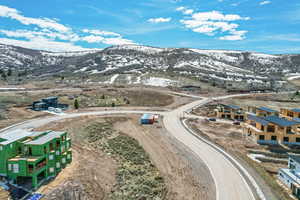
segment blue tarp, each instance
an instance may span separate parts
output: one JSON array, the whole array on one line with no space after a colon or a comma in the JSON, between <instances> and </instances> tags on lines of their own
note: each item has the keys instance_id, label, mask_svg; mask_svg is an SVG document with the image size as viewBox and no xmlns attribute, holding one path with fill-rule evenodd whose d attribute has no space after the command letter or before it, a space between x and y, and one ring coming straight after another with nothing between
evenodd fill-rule
<instances>
[{"instance_id":1,"label":"blue tarp","mask_svg":"<svg viewBox=\"0 0 300 200\"><path fill-rule=\"evenodd\" d=\"M41 199L43 195L41 194L40 194L36 193L38 194L33 194L29 197L25 200L40 200Z\"/></svg>"}]
</instances>

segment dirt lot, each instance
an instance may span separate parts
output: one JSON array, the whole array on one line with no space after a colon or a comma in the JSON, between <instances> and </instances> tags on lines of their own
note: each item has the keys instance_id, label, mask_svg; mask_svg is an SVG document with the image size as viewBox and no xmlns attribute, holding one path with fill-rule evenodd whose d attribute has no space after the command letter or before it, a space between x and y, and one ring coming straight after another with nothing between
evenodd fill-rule
<instances>
[{"instance_id":1,"label":"dirt lot","mask_svg":"<svg viewBox=\"0 0 300 200\"><path fill-rule=\"evenodd\" d=\"M135 108L139 109L143 108L166 110L174 108L193 101L193 99L188 97L181 97L174 95L169 95L167 89L162 89L157 91L151 88L126 88L104 87L99 87L95 88L60 88L27 92L0 92L0 129L13 124L26 120L47 115L45 112L35 112L29 109L27 109L33 102L49 96L58 96L61 103L65 103L70 105L69 113L73 111L74 98L78 98L81 111L90 110L95 110L115 106L127 108ZM55 89L63 89L58 91Z\"/></svg>"},{"instance_id":2,"label":"dirt lot","mask_svg":"<svg viewBox=\"0 0 300 200\"><path fill-rule=\"evenodd\" d=\"M292 100L293 94L276 94L264 95L258 94L260 95L255 95L251 97L240 97L226 100L225 103L229 103L240 106L246 109L247 109L247 106L264 106L269 107L276 110L280 110L280 108L299 108L300 106L300 97L296 97Z\"/></svg>"},{"instance_id":3,"label":"dirt lot","mask_svg":"<svg viewBox=\"0 0 300 200\"><path fill-rule=\"evenodd\" d=\"M96 150L89 145L84 143L84 135L80 135L80 130L88 124L94 122L103 122L104 118L94 117L82 117L79 119L70 119L59 122L56 122L41 128L38 130L67 130L70 134L74 145L72 147L74 156L72 164L61 172L56 179L43 187L38 191L48 194L46 199L54 199L58 196L63 196L65 200L68 197L74 197L79 194L74 192L68 193L65 191L74 191L74 187L84 197L91 199L110 199L109 196L116 188L117 182L116 176L120 163L113 157L102 151ZM166 182L167 192L165 199L179 200L202 199L212 199L214 191L207 185L202 184L193 172L193 167L186 158L187 155L179 152L179 147L174 145L166 135L163 128L159 123L153 126L140 126L138 123L138 115L132 115L129 120L122 118L113 118L113 128L116 130L136 139L149 155L152 162L156 166ZM203 179L207 175L202 175Z\"/></svg>"}]
</instances>

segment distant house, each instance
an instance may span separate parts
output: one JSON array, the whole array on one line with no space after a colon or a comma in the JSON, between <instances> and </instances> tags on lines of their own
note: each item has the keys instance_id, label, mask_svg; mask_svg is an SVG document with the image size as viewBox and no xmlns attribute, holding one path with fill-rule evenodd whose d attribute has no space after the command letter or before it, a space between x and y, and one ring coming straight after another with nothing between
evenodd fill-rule
<instances>
[{"instance_id":1,"label":"distant house","mask_svg":"<svg viewBox=\"0 0 300 200\"><path fill-rule=\"evenodd\" d=\"M0 175L15 183L31 189L32 188L36 189L45 181L49 178L54 177L69 163L72 161L71 141L67 136L66 132L47 131L43 132L31 132L19 129L14 131L8 132L0 135Z\"/></svg>"},{"instance_id":2,"label":"distant house","mask_svg":"<svg viewBox=\"0 0 300 200\"><path fill-rule=\"evenodd\" d=\"M67 109L68 107L68 105L66 104L59 104L58 99L58 97L46 97L48 98L44 98L39 101L37 101L33 102L32 107L33 110L38 111L47 110L51 107L52 108L59 108L63 110Z\"/></svg>"},{"instance_id":3,"label":"distant house","mask_svg":"<svg viewBox=\"0 0 300 200\"><path fill-rule=\"evenodd\" d=\"M220 104L217 106L216 115L218 118L222 118L234 120L244 121L246 115L244 111L241 107L235 105L227 104Z\"/></svg>"},{"instance_id":4,"label":"distant house","mask_svg":"<svg viewBox=\"0 0 300 200\"><path fill-rule=\"evenodd\" d=\"M300 199L300 156L290 155L289 157L288 168L283 168L279 170L278 175L278 179L283 183L289 188L290 188L294 196Z\"/></svg>"},{"instance_id":5,"label":"distant house","mask_svg":"<svg viewBox=\"0 0 300 200\"><path fill-rule=\"evenodd\" d=\"M279 115L279 112L275 110L271 109L267 107L257 107L255 113L256 111L256 115L259 116L264 117L274 115Z\"/></svg>"},{"instance_id":6,"label":"distant house","mask_svg":"<svg viewBox=\"0 0 300 200\"><path fill-rule=\"evenodd\" d=\"M256 114L248 114L247 117L246 122L244 125L244 133L254 138L258 143L263 144L277 144L296 145L300 145L300 131L297 127L300 125L300 121L291 120L278 116L278 112L274 110L265 107L261 107L256 110Z\"/></svg>"}]
</instances>

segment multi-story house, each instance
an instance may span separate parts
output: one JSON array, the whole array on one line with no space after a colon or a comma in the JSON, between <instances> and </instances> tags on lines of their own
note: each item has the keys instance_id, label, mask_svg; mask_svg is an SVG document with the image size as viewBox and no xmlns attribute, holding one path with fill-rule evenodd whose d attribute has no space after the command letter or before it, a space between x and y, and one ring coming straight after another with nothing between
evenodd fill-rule
<instances>
[{"instance_id":1,"label":"multi-story house","mask_svg":"<svg viewBox=\"0 0 300 200\"><path fill-rule=\"evenodd\" d=\"M66 132L47 131L43 132L31 132L19 129L14 131L8 132L0 135L0 175L5 177L13 183L36 189L46 180L57 175L66 165L72 161L71 141Z\"/></svg>"},{"instance_id":2,"label":"multi-story house","mask_svg":"<svg viewBox=\"0 0 300 200\"><path fill-rule=\"evenodd\" d=\"M216 111L216 115L218 118L222 118L234 120L244 121L246 114L243 109L238 106L234 105L220 104L217 107Z\"/></svg>"},{"instance_id":3,"label":"multi-story house","mask_svg":"<svg viewBox=\"0 0 300 200\"><path fill-rule=\"evenodd\" d=\"M279 180L283 183L289 188L290 188L294 196L300 199L300 156L290 155L289 158L288 164L288 168L283 168L279 170L278 175Z\"/></svg>"},{"instance_id":4,"label":"multi-story house","mask_svg":"<svg viewBox=\"0 0 300 200\"><path fill-rule=\"evenodd\" d=\"M247 117L246 122L244 125L244 133L254 138L258 143L263 144L277 144L296 145L300 145L300 131L299 129L300 121L291 120L278 116L278 112L274 110L267 108L263 107L263 108L256 109L256 114L248 114Z\"/></svg>"}]
</instances>

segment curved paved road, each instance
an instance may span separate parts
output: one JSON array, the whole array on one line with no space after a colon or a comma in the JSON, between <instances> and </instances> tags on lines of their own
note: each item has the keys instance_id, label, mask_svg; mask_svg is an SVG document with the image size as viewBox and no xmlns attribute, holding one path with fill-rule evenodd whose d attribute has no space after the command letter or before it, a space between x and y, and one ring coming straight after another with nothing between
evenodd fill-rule
<instances>
[{"instance_id":1,"label":"curved paved road","mask_svg":"<svg viewBox=\"0 0 300 200\"><path fill-rule=\"evenodd\" d=\"M57 120L72 118L83 116L92 115L130 114L140 114L146 112L156 114L164 115L164 124L166 128L176 139L184 144L194 152L208 167L214 180L217 194L216 193L217 200L255 200L253 193L245 179L235 165L223 154L203 139L200 139L191 133L183 124L181 120L187 112L189 112L195 107L203 105L213 100L217 100L237 96L244 96L242 95L231 95L215 98L204 98L181 107L169 112L159 112L137 111L120 110L102 111L79 113L75 113L52 117L30 120L20 124L10 127L5 130L0 130L0 132L6 132L14 129L25 128L35 128ZM260 190L261 189L256 188L259 194Z\"/></svg>"}]
</instances>

